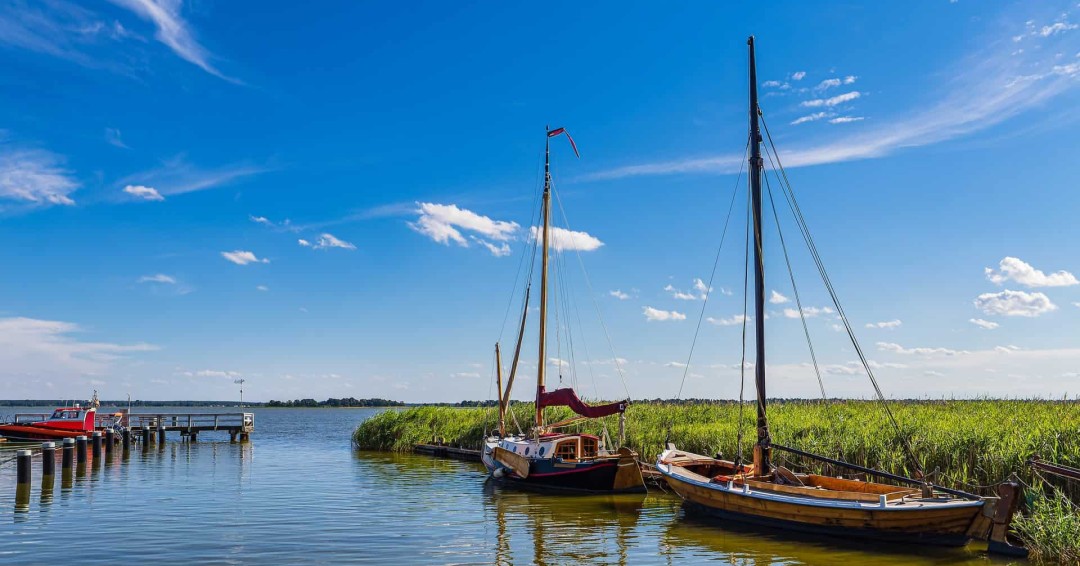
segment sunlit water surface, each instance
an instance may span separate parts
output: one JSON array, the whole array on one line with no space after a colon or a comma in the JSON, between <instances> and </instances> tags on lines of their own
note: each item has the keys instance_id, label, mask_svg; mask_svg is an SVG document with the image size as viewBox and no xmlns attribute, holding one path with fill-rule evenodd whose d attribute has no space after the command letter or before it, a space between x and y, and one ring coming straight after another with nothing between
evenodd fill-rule
<instances>
[{"instance_id":1,"label":"sunlit water surface","mask_svg":"<svg viewBox=\"0 0 1080 566\"><path fill-rule=\"evenodd\" d=\"M678 499L655 490L647 496L564 497L512 492L488 484L481 465L410 455L356 452L350 448L350 432L377 409L256 409L256 430L249 443L229 443L226 433L203 434L195 444L170 437L165 445L133 450L126 460L118 456L91 468L68 489L61 486L59 462L52 501L42 501L39 455L35 454L30 510L15 511L15 454L7 448L0 450L0 564L114 563L119 562L291 564L361 562L416 564L473 563L496 564L635 564L716 562L749 565L810 564L998 564L975 549L951 550L894 547L854 546L834 539L797 537L728 527L686 516ZM141 412L212 412L208 409L150 409ZM4 409L0 416L52 408Z\"/></svg>"}]
</instances>

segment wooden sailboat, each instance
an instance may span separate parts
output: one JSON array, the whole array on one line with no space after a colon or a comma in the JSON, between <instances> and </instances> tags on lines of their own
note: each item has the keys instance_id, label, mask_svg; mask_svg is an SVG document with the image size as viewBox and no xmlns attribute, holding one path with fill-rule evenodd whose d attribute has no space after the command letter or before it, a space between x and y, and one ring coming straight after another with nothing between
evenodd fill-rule
<instances>
[{"instance_id":1,"label":"wooden sailboat","mask_svg":"<svg viewBox=\"0 0 1080 566\"><path fill-rule=\"evenodd\" d=\"M1015 506L1016 492L1008 488L998 490L1002 498L980 496L931 485L922 476L917 480L858 466L772 443L766 411L765 310L764 262L762 256L762 181L763 164L753 36L749 38L750 109L749 170L753 243L756 350L755 374L757 415L757 441L753 448L752 465L682 451L670 444L655 464L669 486L691 507L722 519L837 536L961 546L973 538L991 539L991 547L1008 547L1003 537ZM897 485L792 472L771 462L773 449L907 485Z\"/></svg>"},{"instance_id":2,"label":"wooden sailboat","mask_svg":"<svg viewBox=\"0 0 1080 566\"><path fill-rule=\"evenodd\" d=\"M482 451L482 460L493 479L524 488L548 491L597 493L646 492L635 452L623 447L614 452L606 449L597 435L560 433L555 430L584 418L599 418L616 414L623 416L629 401L590 406L581 401L574 390L569 387L548 391L545 384L549 261L551 209L550 139L565 134L577 153L576 147L563 127L547 131L545 143L545 173L542 199L541 262L538 359L535 423L529 435L507 435L505 417L520 356L529 305L529 286L526 291L523 311L509 380L504 391L502 383L501 354L496 344L497 383L499 392L499 435L488 439ZM544 408L552 406L569 406L579 417L555 423L545 423Z\"/></svg>"}]
</instances>

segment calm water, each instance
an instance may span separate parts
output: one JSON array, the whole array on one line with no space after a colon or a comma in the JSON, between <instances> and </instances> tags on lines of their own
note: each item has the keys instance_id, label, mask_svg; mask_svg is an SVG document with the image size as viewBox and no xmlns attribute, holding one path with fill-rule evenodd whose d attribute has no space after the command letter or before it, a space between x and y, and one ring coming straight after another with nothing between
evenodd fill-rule
<instances>
[{"instance_id":1,"label":"calm water","mask_svg":"<svg viewBox=\"0 0 1080 566\"><path fill-rule=\"evenodd\" d=\"M753 531L727 529L684 516L678 499L665 495L571 498L504 491L486 483L481 465L419 456L353 452L348 441L354 426L376 411L363 409L256 409L256 430L249 444L229 444L227 435L203 434L196 444L170 439L162 449L134 450L126 462L118 458L90 471L70 489L62 489L58 476L52 502L41 502L39 458L35 455L33 494L29 512L14 511L15 476L13 452L0 449L0 564L103 563L135 559L147 562L282 564L377 562L413 564L473 563L494 564L634 564L718 562L746 565L801 564L998 564L973 549L919 553L893 547L838 547L838 540L773 536Z\"/></svg>"}]
</instances>

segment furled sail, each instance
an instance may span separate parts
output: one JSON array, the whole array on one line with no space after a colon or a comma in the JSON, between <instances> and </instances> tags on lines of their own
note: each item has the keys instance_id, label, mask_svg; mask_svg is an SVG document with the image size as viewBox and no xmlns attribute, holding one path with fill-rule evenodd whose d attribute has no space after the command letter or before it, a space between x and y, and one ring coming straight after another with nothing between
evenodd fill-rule
<instances>
[{"instance_id":1,"label":"furled sail","mask_svg":"<svg viewBox=\"0 0 1080 566\"><path fill-rule=\"evenodd\" d=\"M541 388L539 399L540 408L552 406L568 406L578 415L588 418L598 418L614 414L625 412L629 401L624 401L601 405L591 406L583 402L576 394L572 388L563 388L548 392Z\"/></svg>"}]
</instances>

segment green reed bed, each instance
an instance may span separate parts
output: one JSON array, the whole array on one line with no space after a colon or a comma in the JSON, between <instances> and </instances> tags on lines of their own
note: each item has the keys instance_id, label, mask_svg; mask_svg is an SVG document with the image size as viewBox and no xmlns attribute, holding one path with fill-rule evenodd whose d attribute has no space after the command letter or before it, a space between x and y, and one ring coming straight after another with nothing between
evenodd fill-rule
<instances>
[{"instance_id":1,"label":"green reed bed","mask_svg":"<svg viewBox=\"0 0 1080 566\"><path fill-rule=\"evenodd\" d=\"M890 401L894 417L934 483L981 493L991 493L991 486L1014 477L1041 490L1044 483L1025 463L1032 456L1080 468L1080 403L1067 401L1011 400ZM915 474L880 403L869 401L775 401L767 407L773 442L858 464L908 476ZM635 403L627 410L626 445L639 453L644 461L652 461L669 440L683 450L732 458L738 454L740 421L743 433L741 446L747 459L755 439L756 408L751 404L703 401L692 403ZM497 427L495 408L418 407L402 411L386 411L362 423L353 434L354 445L364 450L411 451L416 444L437 441L469 448L479 448L485 436ZM1058 487L1044 493L1036 491L1029 509L1015 528L1037 558L1073 564L1080 552L1079 484L1056 482ZM774 459L797 471L812 470L833 474L850 473L774 451ZM618 433L617 416L573 425L575 432L606 433L614 441ZM520 403L510 409L525 429L534 417L532 404ZM568 409L548 409L549 422L571 416ZM507 428L517 431L512 417Z\"/></svg>"}]
</instances>

